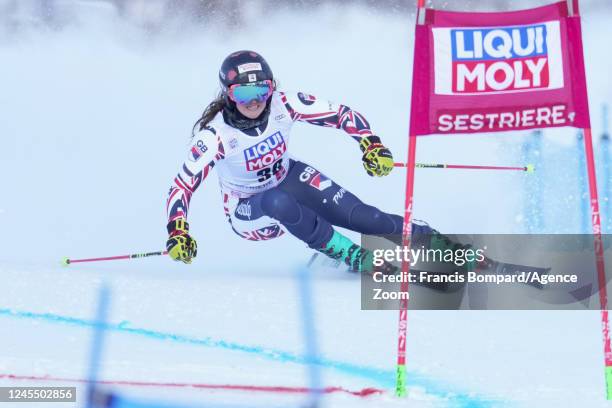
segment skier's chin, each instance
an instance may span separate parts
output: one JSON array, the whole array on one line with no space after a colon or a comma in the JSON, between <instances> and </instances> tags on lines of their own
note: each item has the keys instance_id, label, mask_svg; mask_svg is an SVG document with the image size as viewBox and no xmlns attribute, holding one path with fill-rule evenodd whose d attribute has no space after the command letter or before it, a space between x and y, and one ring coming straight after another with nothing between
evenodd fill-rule
<instances>
[{"instance_id":1,"label":"skier's chin","mask_svg":"<svg viewBox=\"0 0 612 408\"><path fill-rule=\"evenodd\" d=\"M250 119L257 119L262 114L265 109L265 103L254 103L256 104L242 105L237 105L239 112L244 116Z\"/></svg>"}]
</instances>

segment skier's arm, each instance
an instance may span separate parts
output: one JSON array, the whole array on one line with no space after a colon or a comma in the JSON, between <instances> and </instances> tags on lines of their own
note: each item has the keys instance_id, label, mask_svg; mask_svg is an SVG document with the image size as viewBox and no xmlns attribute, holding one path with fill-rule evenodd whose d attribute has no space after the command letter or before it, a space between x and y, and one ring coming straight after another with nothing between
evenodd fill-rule
<instances>
[{"instance_id":1,"label":"skier's arm","mask_svg":"<svg viewBox=\"0 0 612 408\"><path fill-rule=\"evenodd\" d=\"M175 178L169 192L166 206L168 218L167 230L169 235L166 245L169 257L176 261L180 261L189 264L197 254L197 243L189 233L189 226L187 222L188 210L192 195L200 185L217 162L224 158L224 150L219 138L215 134L214 128L206 128L195 135L187 158L178 174Z\"/></svg>"},{"instance_id":2,"label":"skier's arm","mask_svg":"<svg viewBox=\"0 0 612 408\"><path fill-rule=\"evenodd\" d=\"M174 179L167 197L166 210L169 223L180 218L187 219L190 201L193 194L208 175L210 171L219 160L223 159L224 155L224 149L219 139L212 128L206 128L194 136L187 158L183 164L177 175Z\"/></svg>"},{"instance_id":3,"label":"skier's arm","mask_svg":"<svg viewBox=\"0 0 612 408\"><path fill-rule=\"evenodd\" d=\"M347 106L343 105L337 105L331 102L319 99L311 95L300 93L281 93L281 99L293 120L305 122L316 125L342 129L358 142L363 155L362 157L363 165L368 175L373 176L384 176L389 174L393 168L393 158L391 152L382 143L380 138L373 133L368 122L363 115Z\"/></svg>"},{"instance_id":4,"label":"skier's arm","mask_svg":"<svg viewBox=\"0 0 612 408\"><path fill-rule=\"evenodd\" d=\"M365 137L373 136L373 133L368 122L363 115L347 106L343 105L339 105L304 93L287 93L281 92L281 99L294 121L299 121L321 126L332 127L343 130L359 143Z\"/></svg>"}]
</instances>

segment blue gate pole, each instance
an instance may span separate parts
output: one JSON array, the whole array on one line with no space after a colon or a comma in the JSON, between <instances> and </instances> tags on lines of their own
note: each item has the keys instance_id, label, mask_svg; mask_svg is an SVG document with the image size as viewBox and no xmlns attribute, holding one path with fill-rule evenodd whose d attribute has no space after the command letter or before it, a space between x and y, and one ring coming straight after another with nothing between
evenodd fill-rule
<instances>
[{"instance_id":1,"label":"blue gate pole","mask_svg":"<svg viewBox=\"0 0 612 408\"><path fill-rule=\"evenodd\" d=\"M89 370L87 378L88 379L87 400L86 407L93 408L93 399L96 387L103 350L105 332L108 316L108 312L110 301L110 290L104 283L99 290L97 309L94 324L92 343L90 351Z\"/></svg>"},{"instance_id":2,"label":"blue gate pole","mask_svg":"<svg viewBox=\"0 0 612 408\"><path fill-rule=\"evenodd\" d=\"M307 407L312 408L319 407L321 398L324 391L322 384L320 368L318 360L319 353L318 348L315 324L314 307L311 275L312 271L305 267L301 267L298 272L298 281L304 342L306 350L306 355L309 383L308 403Z\"/></svg>"}]
</instances>

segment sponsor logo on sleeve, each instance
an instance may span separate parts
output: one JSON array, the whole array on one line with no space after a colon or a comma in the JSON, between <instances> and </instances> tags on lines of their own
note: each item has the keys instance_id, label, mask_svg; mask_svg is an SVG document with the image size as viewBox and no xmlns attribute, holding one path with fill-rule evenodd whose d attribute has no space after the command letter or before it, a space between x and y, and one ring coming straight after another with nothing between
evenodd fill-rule
<instances>
[{"instance_id":1,"label":"sponsor logo on sleeve","mask_svg":"<svg viewBox=\"0 0 612 408\"><path fill-rule=\"evenodd\" d=\"M308 106L314 104L314 103L316 100L316 98L314 96L300 92L296 95L298 95L298 98L303 104Z\"/></svg>"},{"instance_id":2,"label":"sponsor logo on sleeve","mask_svg":"<svg viewBox=\"0 0 612 408\"><path fill-rule=\"evenodd\" d=\"M560 27L558 21L518 26L479 28L433 28L434 41L435 85L435 93L445 95L479 95L512 93L528 91L557 89L563 87L563 65L562 61Z\"/></svg>"},{"instance_id":3,"label":"sponsor logo on sleeve","mask_svg":"<svg viewBox=\"0 0 612 408\"><path fill-rule=\"evenodd\" d=\"M190 161L196 162L196 161L200 159L203 154L208 150L208 148L204 143L202 140L198 140L194 146L192 146L189 157Z\"/></svg>"},{"instance_id":4,"label":"sponsor logo on sleeve","mask_svg":"<svg viewBox=\"0 0 612 408\"><path fill-rule=\"evenodd\" d=\"M270 166L276 162L286 151L286 144L280 132L277 132L262 141L244 150L243 152L246 163L247 171L257 171Z\"/></svg>"}]
</instances>

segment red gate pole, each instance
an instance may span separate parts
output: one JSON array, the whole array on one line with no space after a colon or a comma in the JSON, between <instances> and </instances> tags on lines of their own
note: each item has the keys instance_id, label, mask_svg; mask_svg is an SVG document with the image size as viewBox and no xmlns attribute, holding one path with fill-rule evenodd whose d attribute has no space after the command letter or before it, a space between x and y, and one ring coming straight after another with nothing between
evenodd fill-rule
<instances>
[{"instance_id":1,"label":"red gate pole","mask_svg":"<svg viewBox=\"0 0 612 408\"><path fill-rule=\"evenodd\" d=\"M607 400L612 400L612 352L610 340L610 330L608 308L608 302L606 277L601 228L601 222L599 204L592 138L592 133L590 128L583 129L584 135L584 142L591 206L591 218L593 230L594 248L595 253L601 315L602 336L604 352L605 375L606 387L606 396ZM578 10L574 7L574 0L566 0L568 8L568 14L573 17ZM576 0L576 7L580 0ZM582 70L585 70L583 65Z\"/></svg>"},{"instance_id":2,"label":"red gate pole","mask_svg":"<svg viewBox=\"0 0 612 408\"><path fill-rule=\"evenodd\" d=\"M402 237L402 243L403 247L409 247L411 238L412 226L412 218L414 187L416 160L416 145L417 139L416 135L409 134L409 139L405 193L405 202ZM408 299L408 295L402 295L400 300L399 309L398 332L398 343L396 377L396 394L399 398L407 396L406 381L406 349L407 327ZM417 18L416 25L424 24L425 17L424 0L417 0ZM410 266L404 257L402 260L402 275L406 277L410 270ZM400 285L400 290L402 294L408 294L409 284L407 279L403 279ZM418 46L415 39L414 47Z\"/></svg>"},{"instance_id":3,"label":"red gate pole","mask_svg":"<svg viewBox=\"0 0 612 408\"><path fill-rule=\"evenodd\" d=\"M590 195L595 257L598 278L599 294L604 355L606 387L606 396L608 400L612 400L612 352L610 340L610 332L608 310L608 302L606 277L601 228L601 223L594 158L591 129L584 129L584 138L588 178Z\"/></svg>"},{"instance_id":4,"label":"red gate pole","mask_svg":"<svg viewBox=\"0 0 612 408\"><path fill-rule=\"evenodd\" d=\"M414 188L416 153L416 136L410 134L409 138L408 159L405 193L405 202L404 219L402 235L403 235L402 243L403 247L410 247L412 225L411 221L412 217ZM402 397L407 395L406 384L406 348L407 328L408 296L401 296L399 307L398 338L397 366L396 389L396 396ZM406 277L410 270L410 264L403 257L401 266L403 276ZM403 279L400 285L400 293L408 293L409 286L408 279Z\"/></svg>"}]
</instances>

